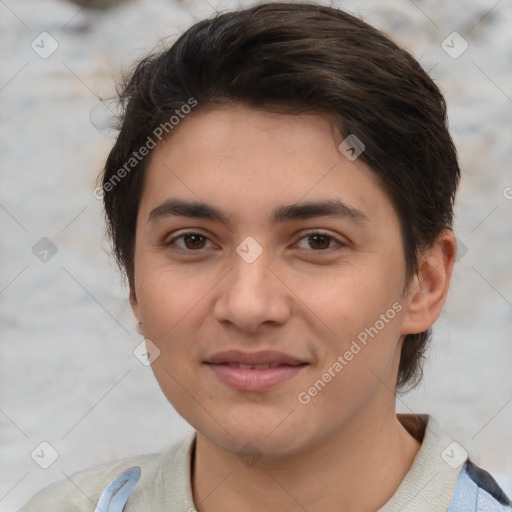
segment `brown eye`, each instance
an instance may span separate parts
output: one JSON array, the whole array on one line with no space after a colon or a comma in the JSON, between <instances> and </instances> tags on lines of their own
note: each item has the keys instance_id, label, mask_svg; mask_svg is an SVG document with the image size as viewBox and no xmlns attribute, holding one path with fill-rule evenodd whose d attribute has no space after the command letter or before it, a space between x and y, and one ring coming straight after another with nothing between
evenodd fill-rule
<instances>
[{"instance_id":1,"label":"brown eye","mask_svg":"<svg viewBox=\"0 0 512 512\"><path fill-rule=\"evenodd\" d=\"M317 235L310 235L308 238L308 243L314 247L312 248L319 249L326 249L329 247L330 241L329 237L319 234L315 234Z\"/></svg>"},{"instance_id":2,"label":"brown eye","mask_svg":"<svg viewBox=\"0 0 512 512\"><path fill-rule=\"evenodd\" d=\"M334 249L336 245L339 247L346 245L336 238L327 233L317 232L311 232L302 238L299 242L299 247L302 249L307 249L311 250L318 252L326 251L330 249ZM301 246L300 247L300 243L304 240L306 240L307 247Z\"/></svg>"},{"instance_id":3,"label":"brown eye","mask_svg":"<svg viewBox=\"0 0 512 512\"><path fill-rule=\"evenodd\" d=\"M193 251L203 249L208 238L203 235L199 233L193 232L188 232L180 235L165 243L166 246L170 246L174 245L183 250L188 251ZM177 243L178 239L182 243Z\"/></svg>"},{"instance_id":4,"label":"brown eye","mask_svg":"<svg viewBox=\"0 0 512 512\"><path fill-rule=\"evenodd\" d=\"M201 235L195 234L191 234L187 235L184 235L185 246L189 249L192 249L203 248L205 239L206 238Z\"/></svg>"}]
</instances>

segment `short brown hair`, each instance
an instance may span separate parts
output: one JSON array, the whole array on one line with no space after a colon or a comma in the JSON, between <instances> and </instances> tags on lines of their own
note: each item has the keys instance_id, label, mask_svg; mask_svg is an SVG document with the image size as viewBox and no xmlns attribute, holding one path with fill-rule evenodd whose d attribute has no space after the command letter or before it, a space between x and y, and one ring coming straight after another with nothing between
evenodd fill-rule
<instances>
[{"instance_id":1,"label":"short brown hair","mask_svg":"<svg viewBox=\"0 0 512 512\"><path fill-rule=\"evenodd\" d=\"M443 229L451 229L455 194L460 177L456 151L447 127L445 101L438 88L415 59L381 32L359 19L337 9L310 3L283 2L264 4L245 9L216 15L193 25L168 49L140 61L126 79L119 93L122 109L118 138L107 159L102 178L107 226L117 260L133 287L135 233L137 216L148 158L142 159L107 192L106 185L147 140L149 134L194 97L199 109L235 101L253 107L291 114L306 112L324 113L334 119L340 133L345 136L353 134L365 144L365 150L360 156L382 180L400 217L407 278L416 273L418 252L433 243ZM424 354L431 335L430 330L407 336L403 341L397 384L397 390L414 387L421 379Z\"/></svg>"}]
</instances>

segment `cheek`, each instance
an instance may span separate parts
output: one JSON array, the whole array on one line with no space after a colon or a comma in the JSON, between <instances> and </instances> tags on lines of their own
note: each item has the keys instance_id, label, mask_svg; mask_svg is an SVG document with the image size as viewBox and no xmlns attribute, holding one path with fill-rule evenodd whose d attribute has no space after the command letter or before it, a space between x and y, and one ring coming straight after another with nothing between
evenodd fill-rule
<instances>
[{"instance_id":1,"label":"cheek","mask_svg":"<svg viewBox=\"0 0 512 512\"><path fill-rule=\"evenodd\" d=\"M328 328L331 334L330 338L344 340L355 338L359 333L372 326L380 320L381 315L388 313L384 320L395 319L401 306L396 306L393 310L393 303L401 301L401 284L398 279L376 265L365 265L358 268L352 265L332 271L324 276L318 276L314 278L298 280L296 289L297 293L318 317ZM378 326L381 327L381 321Z\"/></svg>"},{"instance_id":2,"label":"cheek","mask_svg":"<svg viewBox=\"0 0 512 512\"><path fill-rule=\"evenodd\" d=\"M142 321L149 331L144 334L151 334L156 338L163 338L167 332L174 330L180 320L190 314L194 314L194 310L210 288L206 279L198 278L197 272L193 274L183 269L159 263L157 258L141 258L139 267L136 271L137 281L136 291Z\"/></svg>"},{"instance_id":3,"label":"cheek","mask_svg":"<svg viewBox=\"0 0 512 512\"><path fill-rule=\"evenodd\" d=\"M329 327L326 337L322 336L320 366L317 377L323 381L329 381L322 399L357 406L358 400L364 400L364 396L370 396L381 384L380 378L392 388L394 381L394 368L398 362L401 325L403 318L404 304L400 294L402 283L398 274L392 275L378 265L365 265L364 271L353 267L340 270L325 282L316 280L308 299L309 303L322 322Z\"/></svg>"}]
</instances>

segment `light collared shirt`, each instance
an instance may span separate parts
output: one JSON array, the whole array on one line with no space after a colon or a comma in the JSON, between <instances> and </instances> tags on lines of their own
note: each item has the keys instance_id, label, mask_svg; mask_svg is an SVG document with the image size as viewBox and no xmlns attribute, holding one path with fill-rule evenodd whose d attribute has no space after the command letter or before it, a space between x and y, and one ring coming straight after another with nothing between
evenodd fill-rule
<instances>
[{"instance_id":1,"label":"light collared shirt","mask_svg":"<svg viewBox=\"0 0 512 512\"><path fill-rule=\"evenodd\" d=\"M398 419L409 432L422 443L410 469L392 497L378 512L512 512L510 501L490 474L472 463L463 447L451 439L439 426L432 416L426 415L398 414ZM194 432L165 452L128 458L111 464L98 466L76 473L69 478L51 485L37 494L17 512L93 512L103 491L118 477L132 467L139 467L141 471L140 479L130 493L124 512L195 512L191 482L191 465L194 455L196 432ZM123 512L109 508L102 512Z\"/></svg>"}]
</instances>

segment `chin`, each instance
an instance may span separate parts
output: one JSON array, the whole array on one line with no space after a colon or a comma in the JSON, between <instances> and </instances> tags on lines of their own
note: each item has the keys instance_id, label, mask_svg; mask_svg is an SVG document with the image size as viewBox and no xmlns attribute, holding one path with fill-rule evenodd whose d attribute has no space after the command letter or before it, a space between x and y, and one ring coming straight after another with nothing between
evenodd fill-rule
<instances>
[{"instance_id":1,"label":"chin","mask_svg":"<svg viewBox=\"0 0 512 512\"><path fill-rule=\"evenodd\" d=\"M226 451L234 454L243 460L247 457L252 457L255 459L265 457L267 460L284 457L297 451L297 440L287 436L272 438L267 433L253 429L250 431L242 431L233 433L233 438L226 434L221 437L214 436L208 439L218 447Z\"/></svg>"},{"instance_id":2,"label":"chin","mask_svg":"<svg viewBox=\"0 0 512 512\"><path fill-rule=\"evenodd\" d=\"M269 459L289 456L300 451L302 446L307 444L307 433L304 428L305 425L299 426L296 421L292 421L293 412L286 420L286 415L269 415L269 418L244 416L230 414L229 418L225 416L221 427L213 421L197 423L196 429L213 444L226 451L236 454L242 458L246 456L265 457Z\"/></svg>"}]
</instances>

